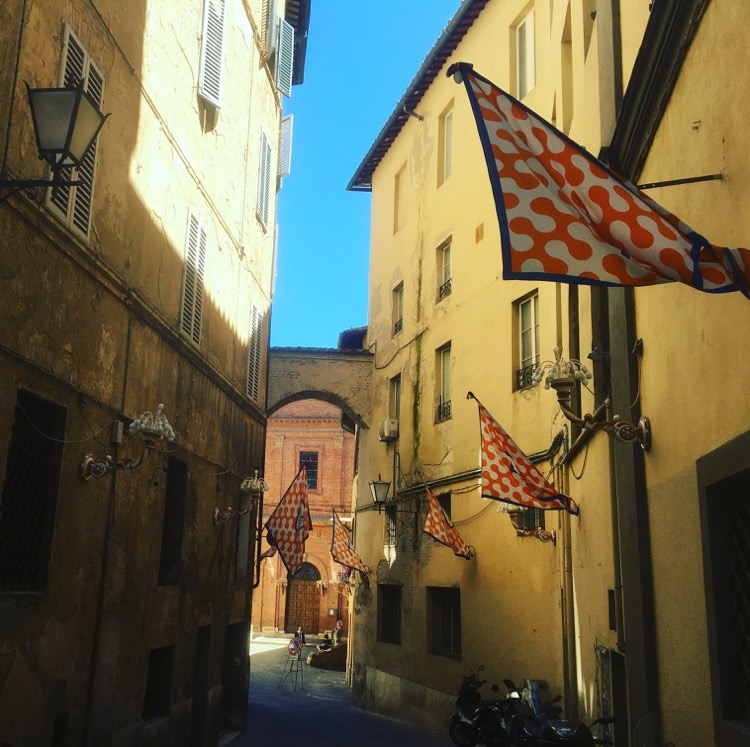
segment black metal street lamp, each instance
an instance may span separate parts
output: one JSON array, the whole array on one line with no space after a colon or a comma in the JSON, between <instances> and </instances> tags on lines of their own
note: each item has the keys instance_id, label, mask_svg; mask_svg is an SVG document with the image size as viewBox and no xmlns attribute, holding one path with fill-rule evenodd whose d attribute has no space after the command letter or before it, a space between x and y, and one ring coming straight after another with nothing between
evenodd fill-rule
<instances>
[{"instance_id":1,"label":"black metal street lamp","mask_svg":"<svg viewBox=\"0 0 750 747\"><path fill-rule=\"evenodd\" d=\"M382 506L386 504L390 487L390 482L382 480L380 474L378 476L378 480L371 481L369 484L373 500L373 504L377 506L380 512Z\"/></svg>"},{"instance_id":2,"label":"black metal street lamp","mask_svg":"<svg viewBox=\"0 0 750 747\"><path fill-rule=\"evenodd\" d=\"M95 101L83 88L83 83L72 88L32 88L26 84L39 155L40 159L47 160L52 172L52 179L0 180L0 186L16 190L24 188L74 186L80 182L73 180L63 180L60 173L63 168L80 166L109 114L105 115L100 111Z\"/></svg>"}]
</instances>

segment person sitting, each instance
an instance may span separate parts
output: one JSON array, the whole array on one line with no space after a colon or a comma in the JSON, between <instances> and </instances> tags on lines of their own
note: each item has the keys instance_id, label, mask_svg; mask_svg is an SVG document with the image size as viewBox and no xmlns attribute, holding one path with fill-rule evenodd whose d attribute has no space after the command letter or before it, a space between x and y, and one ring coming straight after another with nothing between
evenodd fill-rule
<instances>
[{"instance_id":1,"label":"person sitting","mask_svg":"<svg viewBox=\"0 0 750 747\"><path fill-rule=\"evenodd\" d=\"M329 634L325 633L323 640L317 647L317 650L322 651L327 651L331 649L331 640Z\"/></svg>"}]
</instances>

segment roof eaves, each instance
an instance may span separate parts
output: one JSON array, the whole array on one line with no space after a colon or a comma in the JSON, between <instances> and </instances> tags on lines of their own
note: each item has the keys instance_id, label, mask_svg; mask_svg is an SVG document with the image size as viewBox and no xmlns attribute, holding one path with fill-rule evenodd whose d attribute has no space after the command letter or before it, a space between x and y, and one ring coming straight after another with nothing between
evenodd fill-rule
<instances>
[{"instance_id":1,"label":"roof eaves","mask_svg":"<svg viewBox=\"0 0 750 747\"><path fill-rule=\"evenodd\" d=\"M406 91L402 96L390 117L372 145L347 186L347 191L372 191L372 175L429 87L433 81L439 74L447 60L486 5L490 0L463 0L461 5L428 54Z\"/></svg>"}]
</instances>

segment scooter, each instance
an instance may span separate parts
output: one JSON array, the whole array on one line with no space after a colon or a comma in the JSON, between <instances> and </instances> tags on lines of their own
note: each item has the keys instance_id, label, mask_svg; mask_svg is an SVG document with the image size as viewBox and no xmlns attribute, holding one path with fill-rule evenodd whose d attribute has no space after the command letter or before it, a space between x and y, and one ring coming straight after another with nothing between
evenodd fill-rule
<instances>
[{"instance_id":1,"label":"scooter","mask_svg":"<svg viewBox=\"0 0 750 747\"><path fill-rule=\"evenodd\" d=\"M507 721L508 727L508 744L514 747L550 747L568 745L579 747L593 747L597 744L613 744L612 740L594 737L591 727L613 723L616 719L609 717L597 719L588 725L581 721L556 718L563 712L556 704L562 697L558 695L554 698L548 697L549 689L544 681L527 681L526 687L520 689L510 680L503 680L510 693L507 702L513 703L514 711Z\"/></svg>"},{"instance_id":2,"label":"scooter","mask_svg":"<svg viewBox=\"0 0 750 747\"><path fill-rule=\"evenodd\" d=\"M508 731L505 719L512 714L506 711L505 698L483 699L479 691L485 680L480 680L478 674L471 671L468 675L464 675L460 684L456 704L456 710L451 716L449 722L449 735L456 747L475 747L480 744L490 747L506 747L508 743ZM499 691L498 685L492 684L493 693ZM484 665L480 665L478 671L484 671Z\"/></svg>"}]
</instances>

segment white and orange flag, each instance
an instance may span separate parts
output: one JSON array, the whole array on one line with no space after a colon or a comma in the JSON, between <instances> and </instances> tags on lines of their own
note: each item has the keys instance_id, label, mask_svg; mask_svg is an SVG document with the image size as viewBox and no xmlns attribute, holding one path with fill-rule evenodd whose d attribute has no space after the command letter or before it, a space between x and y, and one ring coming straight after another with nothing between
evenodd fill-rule
<instances>
[{"instance_id":1,"label":"white and orange flag","mask_svg":"<svg viewBox=\"0 0 750 747\"><path fill-rule=\"evenodd\" d=\"M270 516L265 525L269 545L276 548L290 576L294 575L302 566L306 540L312 527L308 501L306 467L303 466ZM274 554L267 551L264 556Z\"/></svg>"},{"instance_id":2,"label":"white and orange flag","mask_svg":"<svg viewBox=\"0 0 750 747\"><path fill-rule=\"evenodd\" d=\"M465 85L478 128L500 224L503 277L507 279L533 279L579 284L619 286L646 286L675 280L711 294L738 291L750 298L750 250L713 245L542 118L478 73L467 63L455 63L447 72Z\"/></svg>"},{"instance_id":3,"label":"white and orange flag","mask_svg":"<svg viewBox=\"0 0 750 747\"><path fill-rule=\"evenodd\" d=\"M368 572L360 557L352 545L348 532L340 520L336 511L332 508L332 539L330 551L333 560L351 570L356 570L367 576Z\"/></svg>"},{"instance_id":4,"label":"white and orange flag","mask_svg":"<svg viewBox=\"0 0 750 747\"><path fill-rule=\"evenodd\" d=\"M547 510L567 510L570 514L579 515L579 508L572 499L556 490L543 476L507 433L473 394L469 392L467 397L477 400L479 411L481 431L482 477L482 496L488 498L528 508Z\"/></svg>"},{"instance_id":5,"label":"white and orange flag","mask_svg":"<svg viewBox=\"0 0 750 747\"><path fill-rule=\"evenodd\" d=\"M456 556L471 559L475 554L472 548L466 544L456 529L451 523L442 507L432 492L426 488L429 504L429 509L424 526L423 531L452 550Z\"/></svg>"}]
</instances>

